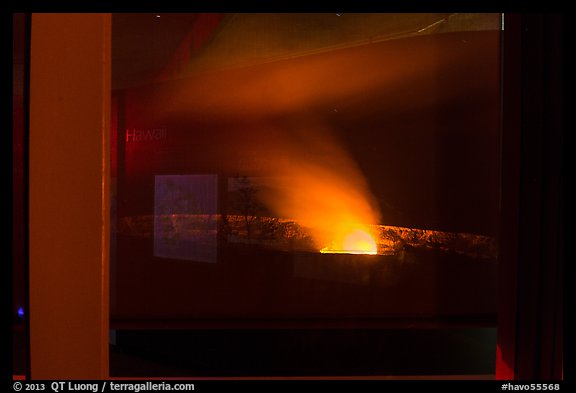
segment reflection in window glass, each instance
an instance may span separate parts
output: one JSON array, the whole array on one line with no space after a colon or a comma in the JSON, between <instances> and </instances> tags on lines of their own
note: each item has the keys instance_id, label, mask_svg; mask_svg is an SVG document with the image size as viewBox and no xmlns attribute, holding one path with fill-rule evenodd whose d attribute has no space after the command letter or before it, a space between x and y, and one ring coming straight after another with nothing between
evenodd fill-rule
<instances>
[{"instance_id":1,"label":"reflection in window glass","mask_svg":"<svg viewBox=\"0 0 576 393\"><path fill-rule=\"evenodd\" d=\"M159 257L192 260L206 262L216 262L216 238L217 224L216 220L217 206L217 177L213 175L165 175L155 177L154 245L154 255Z\"/></svg>"},{"instance_id":2,"label":"reflection in window glass","mask_svg":"<svg viewBox=\"0 0 576 393\"><path fill-rule=\"evenodd\" d=\"M358 330L393 323L397 326L465 326L489 328L479 346L463 355L460 342L448 334L444 371L419 366L411 373L464 373L452 367L459 355L494 360L496 307L500 116L500 14L118 14L114 16L113 33L113 161L115 221L111 319L128 322L139 329L150 327L151 320L188 330L191 343L208 321L222 328L275 326L273 341L294 340L306 348L311 337L277 329L291 326L332 328L344 322ZM243 374L305 373L274 362L287 353L272 355L270 369L256 363ZM372 374L408 373L407 369L397 370L369 360L363 369ZM338 375L360 372L335 366L328 370L308 369L311 374ZM149 338L119 332L117 341L137 346ZM220 369L216 365L199 373L229 375L238 365ZM492 361L467 372L490 375ZM184 365L195 360L184 355L183 374L196 374ZM439 331L423 333L431 341Z\"/></svg>"}]
</instances>

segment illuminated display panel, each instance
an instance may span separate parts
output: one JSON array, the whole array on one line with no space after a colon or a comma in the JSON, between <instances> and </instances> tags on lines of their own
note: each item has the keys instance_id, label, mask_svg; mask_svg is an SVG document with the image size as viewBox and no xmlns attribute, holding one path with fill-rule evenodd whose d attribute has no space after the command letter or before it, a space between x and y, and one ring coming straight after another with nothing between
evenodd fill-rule
<instances>
[{"instance_id":1,"label":"illuminated display panel","mask_svg":"<svg viewBox=\"0 0 576 393\"><path fill-rule=\"evenodd\" d=\"M154 241L154 255L158 257L180 259L215 263L217 258L217 177L213 175L164 175L155 177Z\"/></svg>"}]
</instances>

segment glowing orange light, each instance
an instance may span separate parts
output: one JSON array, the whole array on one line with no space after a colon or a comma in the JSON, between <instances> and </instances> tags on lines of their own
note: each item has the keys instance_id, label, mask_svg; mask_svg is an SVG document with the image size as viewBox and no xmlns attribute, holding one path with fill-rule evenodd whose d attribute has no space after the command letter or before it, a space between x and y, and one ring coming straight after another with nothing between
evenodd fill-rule
<instances>
[{"instance_id":1,"label":"glowing orange light","mask_svg":"<svg viewBox=\"0 0 576 393\"><path fill-rule=\"evenodd\" d=\"M344 235L340 241L333 242L331 246L322 248L319 252L324 253L335 253L358 254L369 254L373 255L377 254L377 246L374 239L367 231L360 229L354 229Z\"/></svg>"}]
</instances>

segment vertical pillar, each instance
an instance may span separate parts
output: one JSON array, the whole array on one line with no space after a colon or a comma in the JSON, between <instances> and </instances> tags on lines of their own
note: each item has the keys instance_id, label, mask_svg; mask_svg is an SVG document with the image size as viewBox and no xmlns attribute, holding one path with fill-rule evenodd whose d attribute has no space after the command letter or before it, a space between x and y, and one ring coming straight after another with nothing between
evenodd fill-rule
<instances>
[{"instance_id":1,"label":"vertical pillar","mask_svg":"<svg viewBox=\"0 0 576 393\"><path fill-rule=\"evenodd\" d=\"M108 377L109 217L109 184L110 138L109 134L111 49L111 14L33 14L31 33L29 177L29 241L31 378L36 379L99 379Z\"/></svg>"}]
</instances>

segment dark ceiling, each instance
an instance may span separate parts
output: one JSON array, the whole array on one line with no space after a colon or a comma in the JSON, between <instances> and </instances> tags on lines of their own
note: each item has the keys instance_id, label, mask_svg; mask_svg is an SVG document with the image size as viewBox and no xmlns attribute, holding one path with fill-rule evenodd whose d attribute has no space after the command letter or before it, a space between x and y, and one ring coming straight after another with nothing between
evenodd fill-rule
<instances>
[{"instance_id":1,"label":"dark ceiling","mask_svg":"<svg viewBox=\"0 0 576 393\"><path fill-rule=\"evenodd\" d=\"M197 18L197 14L180 13L167 14L133 13L128 14L118 13L112 16L112 73L113 77L112 85L115 89L144 84L156 75L171 57L178 46L184 38Z\"/></svg>"},{"instance_id":2,"label":"dark ceiling","mask_svg":"<svg viewBox=\"0 0 576 393\"><path fill-rule=\"evenodd\" d=\"M240 67L342 48L409 36L467 30L496 30L501 28L501 14L430 13L386 14L364 13L341 14L327 13L301 14L280 13L272 14L260 13L220 14L217 25L209 29L210 37L203 42L202 48L189 52L185 63L172 78L187 76L194 73L227 68ZM113 69L113 88L117 89L148 84L156 78L167 65L173 62L175 53L192 34L206 34L206 26L202 24L202 17L206 15L181 13L162 14L138 13L134 14L113 14L113 43L112 47Z\"/></svg>"}]
</instances>

